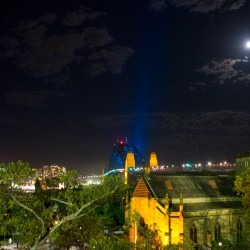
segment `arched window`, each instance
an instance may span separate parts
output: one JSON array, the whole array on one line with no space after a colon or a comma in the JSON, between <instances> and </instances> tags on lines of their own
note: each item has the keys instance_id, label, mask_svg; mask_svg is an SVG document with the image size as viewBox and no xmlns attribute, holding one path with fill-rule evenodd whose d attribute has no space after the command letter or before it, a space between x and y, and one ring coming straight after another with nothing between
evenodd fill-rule
<instances>
[{"instance_id":1,"label":"arched window","mask_svg":"<svg viewBox=\"0 0 250 250\"><path fill-rule=\"evenodd\" d=\"M237 224L237 243L240 243L242 236L242 221L241 223L240 219L238 219Z\"/></svg>"},{"instance_id":2,"label":"arched window","mask_svg":"<svg viewBox=\"0 0 250 250\"><path fill-rule=\"evenodd\" d=\"M215 240L219 240L221 237L221 228L219 222L216 222L214 230L215 230Z\"/></svg>"},{"instance_id":3,"label":"arched window","mask_svg":"<svg viewBox=\"0 0 250 250\"><path fill-rule=\"evenodd\" d=\"M195 243L197 243L197 229L194 223L193 223L190 229L190 239Z\"/></svg>"}]
</instances>

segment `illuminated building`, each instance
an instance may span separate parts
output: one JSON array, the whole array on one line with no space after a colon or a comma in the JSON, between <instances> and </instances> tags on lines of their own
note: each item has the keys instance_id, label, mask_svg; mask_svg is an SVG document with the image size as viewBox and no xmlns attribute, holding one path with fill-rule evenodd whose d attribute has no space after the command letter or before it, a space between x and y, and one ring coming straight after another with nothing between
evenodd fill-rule
<instances>
[{"instance_id":1,"label":"illuminated building","mask_svg":"<svg viewBox=\"0 0 250 250\"><path fill-rule=\"evenodd\" d=\"M43 168L38 170L38 172L39 176L38 176L40 180L43 180L56 177L61 175L62 174L66 172L66 168L65 167L61 167L57 165L52 165L50 166L43 166Z\"/></svg>"},{"instance_id":2,"label":"illuminated building","mask_svg":"<svg viewBox=\"0 0 250 250\"><path fill-rule=\"evenodd\" d=\"M126 207L125 216L128 223L129 241L136 243L140 235L137 228L145 226L158 233L156 239L159 244L164 246L172 244L184 243L190 240L200 245L204 249L211 249L212 241L228 240L233 243L239 243L242 233L250 229L246 221L245 213L240 198L233 192L234 182L234 177L230 176L205 176L187 175L183 176L159 175L156 171L151 172L148 168L152 170L155 168L144 167L145 176L138 178L134 190Z\"/></svg>"},{"instance_id":3,"label":"illuminated building","mask_svg":"<svg viewBox=\"0 0 250 250\"><path fill-rule=\"evenodd\" d=\"M37 178L41 181L42 187L44 189L59 189L64 188L64 183L60 183L56 178L66 172L66 168L65 167L61 167L57 165L52 165L50 166L43 166L43 168L38 170L38 174Z\"/></svg>"},{"instance_id":4,"label":"illuminated building","mask_svg":"<svg viewBox=\"0 0 250 250\"><path fill-rule=\"evenodd\" d=\"M234 177L230 176L204 176L192 175L192 171L188 171L184 176L172 175L158 171L156 171L161 169L158 165L157 157L155 153L151 153L148 166L141 161L144 170L144 177L141 177L143 174L136 171L134 175L128 175L128 183L136 188L130 196L126 195L126 203L125 214L130 241L135 243L141 236L138 228L144 227L155 231L157 235L155 239L160 245L166 246L172 244L184 243L191 240L199 245L203 249L210 249L213 241L227 240L235 244L240 242L242 233L250 230L250 226L246 221L245 212L242 206L241 199L233 192L234 182ZM127 153L133 152L133 150L127 150L124 143L116 143L113 149L111 160L110 169L120 168L124 168ZM215 164L209 162L208 167L211 171L214 166L216 171L234 167L232 164L226 162ZM243 166L250 164L250 152L245 158L240 159ZM137 168L137 159L140 154L137 149L134 152L135 164ZM201 163L193 165L195 169L201 169ZM184 167L190 167L191 165L184 164Z\"/></svg>"}]
</instances>

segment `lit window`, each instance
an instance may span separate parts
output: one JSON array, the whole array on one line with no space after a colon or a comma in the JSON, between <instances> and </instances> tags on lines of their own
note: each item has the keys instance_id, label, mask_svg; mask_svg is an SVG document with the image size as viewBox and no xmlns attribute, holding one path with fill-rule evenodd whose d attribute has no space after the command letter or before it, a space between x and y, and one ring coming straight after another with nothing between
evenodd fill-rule
<instances>
[{"instance_id":1,"label":"lit window","mask_svg":"<svg viewBox=\"0 0 250 250\"><path fill-rule=\"evenodd\" d=\"M167 181L166 179L165 184L168 190L173 189L173 188L170 181L168 179Z\"/></svg>"},{"instance_id":2,"label":"lit window","mask_svg":"<svg viewBox=\"0 0 250 250\"><path fill-rule=\"evenodd\" d=\"M211 185L212 189L217 189L217 186L215 181L213 180L209 180L209 184Z\"/></svg>"}]
</instances>

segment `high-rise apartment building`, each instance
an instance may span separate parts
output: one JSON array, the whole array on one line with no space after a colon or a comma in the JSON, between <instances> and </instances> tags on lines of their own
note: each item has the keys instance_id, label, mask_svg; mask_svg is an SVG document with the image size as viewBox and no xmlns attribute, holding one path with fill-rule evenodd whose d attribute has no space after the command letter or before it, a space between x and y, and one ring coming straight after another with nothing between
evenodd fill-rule
<instances>
[{"instance_id":1,"label":"high-rise apartment building","mask_svg":"<svg viewBox=\"0 0 250 250\"><path fill-rule=\"evenodd\" d=\"M39 169L37 173L39 175L37 176L39 180L44 180L60 176L61 175L66 172L66 168L65 167L61 167L57 165L53 165L49 166L44 166L40 169Z\"/></svg>"}]
</instances>

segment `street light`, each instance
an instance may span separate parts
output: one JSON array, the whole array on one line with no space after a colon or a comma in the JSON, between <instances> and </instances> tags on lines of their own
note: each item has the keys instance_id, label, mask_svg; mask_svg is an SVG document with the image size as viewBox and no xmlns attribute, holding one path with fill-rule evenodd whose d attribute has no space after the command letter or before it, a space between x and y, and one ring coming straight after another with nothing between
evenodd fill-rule
<instances>
[{"instance_id":1,"label":"street light","mask_svg":"<svg viewBox=\"0 0 250 250\"><path fill-rule=\"evenodd\" d=\"M220 242L218 243L219 247L222 247L222 242Z\"/></svg>"}]
</instances>

